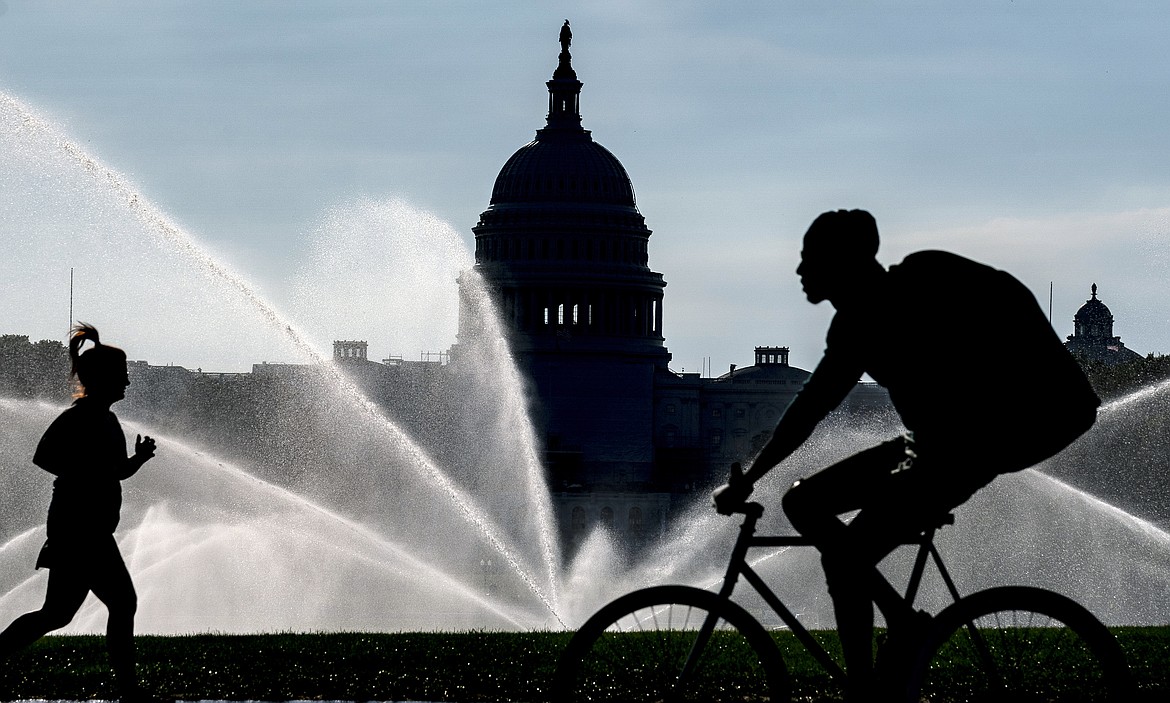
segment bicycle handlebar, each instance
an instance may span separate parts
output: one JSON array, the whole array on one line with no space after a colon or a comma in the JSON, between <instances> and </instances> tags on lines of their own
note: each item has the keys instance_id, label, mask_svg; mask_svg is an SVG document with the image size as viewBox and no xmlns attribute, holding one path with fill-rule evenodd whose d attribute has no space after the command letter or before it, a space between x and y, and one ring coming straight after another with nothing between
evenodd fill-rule
<instances>
[{"instance_id":1,"label":"bicycle handlebar","mask_svg":"<svg viewBox=\"0 0 1170 703\"><path fill-rule=\"evenodd\" d=\"M730 514L742 514L750 518L758 520L762 515L764 511L764 506L759 503L750 501L742 504L738 507L732 510Z\"/></svg>"}]
</instances>

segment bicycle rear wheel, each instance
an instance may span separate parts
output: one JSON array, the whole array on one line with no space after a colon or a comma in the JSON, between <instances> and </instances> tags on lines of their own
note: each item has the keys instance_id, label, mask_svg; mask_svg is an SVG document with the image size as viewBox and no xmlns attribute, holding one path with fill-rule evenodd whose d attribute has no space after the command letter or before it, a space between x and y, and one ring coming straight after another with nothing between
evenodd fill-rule
<instances>
[{"instance_id":1,"label":"bicycle rear wheel","mask_svg":"<svg viewBox=\"0 0 1170 703\"><path fill-rule=\"evenodd\" d=\"M734 701L738 703L788 700L788 678L780 652L766 630L740 606L719 599L714 593L684 586L659 586L636 591L616 599L593 615L573 637L560 659L551 701L627 702ZM682 672L706 618L713 614L718 620L709 640L695 653L693 669L683 676Z\"/></svg>"},{"instance_id":2,"label":"bicycle rear wheel","mask_svg":"<svg viewBox=\"0 0 1170 703\"><path fill-rule=\"evenodd\" d=\"M1131 697L1132 685L1124 654L1113 635L1095 616L1073 600L1048 590L1026 587L1005 587L986 590L963 598L940 613L909 676L909 700L917 703L988 702L1000 703L1128 701Z\"/></svg>"}]
</instances>

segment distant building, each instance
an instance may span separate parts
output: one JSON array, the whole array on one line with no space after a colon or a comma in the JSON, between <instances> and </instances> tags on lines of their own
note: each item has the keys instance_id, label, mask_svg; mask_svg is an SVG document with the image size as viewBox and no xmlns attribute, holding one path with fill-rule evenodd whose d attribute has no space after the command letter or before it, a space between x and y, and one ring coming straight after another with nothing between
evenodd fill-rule
<instances>
[{"instance_id":1,"label":"distant building","mask_svg":"<svg viewBox=\"0 0 1170 703\"><path fill-rule=\"evenodd\" d=\"M364 361L368 360L368 343L365 341L355 341L346 340L342 341L334 341L333 346L333 358L339 361L343 360L350 361Z\"/></svg>"},{"instance_id":2,"label":"distant building","mask_svg":"<svg viewBox=\"0 0 1170 703\"><path fill-rule=\"evenodd\" d=\"M1074 334L1067 336L1066 346L1071 353L1083 361L1098 362L1108 365L1116 365L1143 359L1142 355L1126 347L1119 337L1113 334L1114 317L1109 309L1097 296L1097 284L1091 286L1091 298L1084 303L1074 316Z\"/></svg>"}]
</instances>

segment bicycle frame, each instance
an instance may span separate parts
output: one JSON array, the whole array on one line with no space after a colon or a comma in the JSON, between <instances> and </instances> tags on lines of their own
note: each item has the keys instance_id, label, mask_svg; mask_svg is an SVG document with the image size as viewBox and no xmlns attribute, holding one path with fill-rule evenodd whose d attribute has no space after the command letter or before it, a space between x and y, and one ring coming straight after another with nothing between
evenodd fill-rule
<instances>
[{"instance_id":1,"label":"bicycle frame","mask_svg":"<svg viewBox=\"0 0 1170 703\"><path fill-rule=\"evenodd\" d=\"M746 557L749 549L767 547L816 546L803 536L755 536L756 524L764 512L763 505L748 502L741 511L745 516L717 597L722 601L729 601L740 576L748 582L824 669L835 679L844 680L845 672L748 563ZM941 522L923 531L918 539L906 543L919 545L905 594L900 594L874 567L872 589L873 599L886 617L891 632L915 616L913 605L922 581L928 557L933 561L952 597L957 601L961 597L933 542L933 536L940 525L953 524L953 515L948 514ZM717 623L719 612L712 612L705 619L681 672L679 679L685 681L692 672Z\"/></svg>"}]
</instances>

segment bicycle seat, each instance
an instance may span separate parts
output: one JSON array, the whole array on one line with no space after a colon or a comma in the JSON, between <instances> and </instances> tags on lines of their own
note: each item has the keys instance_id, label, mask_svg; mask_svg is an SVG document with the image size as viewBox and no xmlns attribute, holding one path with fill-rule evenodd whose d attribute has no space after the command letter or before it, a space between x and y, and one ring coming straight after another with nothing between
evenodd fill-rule
<instances>
[{"instance_id":1,"label":"bicycle seat","mask_svg":"<svg viewBox=\"0 0 1170 703\"><path fill-rule=\"evenodd\" d=\"M936 515L933 519L926 523L924 531L941 529L943 526L955 524L955 514L950 512L940 515Z\"/></svg>"},{"instance_id":2,"label":"bicycle seat","mask_svg":"<svg viewBox=\"0 0 1170 703\"><path fill-rule=\"evenodd\" d=\"M953 525L955 522L955 517L953 513L944 513L927 516L913 532L904 533L905 537L902 543L909 545L922 544L926 541L932 540L936 531L947 525Z\"/></svg>"}]
</instances>

